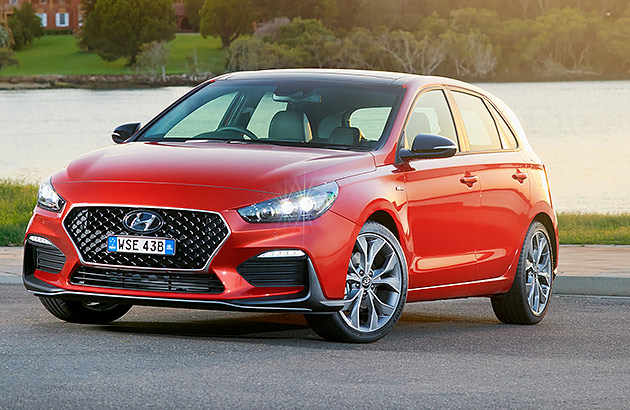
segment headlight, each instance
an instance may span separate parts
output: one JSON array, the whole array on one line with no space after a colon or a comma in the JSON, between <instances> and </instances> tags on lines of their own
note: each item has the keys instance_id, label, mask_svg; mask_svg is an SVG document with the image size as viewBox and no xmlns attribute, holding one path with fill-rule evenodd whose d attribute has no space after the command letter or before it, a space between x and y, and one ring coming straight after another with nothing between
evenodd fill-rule
<instances>
[{"instance_id":1,"label":"headlight","mask_svg":"<svg viewBox=\"0 0 630 410\"><path fill-rule=\"evenodd\" d=\"M57 194L53 187L51 181L51 177L42 182L39 188L37 205L42 208L51 211L56 212L60 212L65 204L66 201Z\"/></svg>"},{"instance_id":2,"label":"headlight","mask_svg":"<svg viewBox=\"0 0 630 410\"><path fill-rule=\"evenodd\" d=\"M334 182L325 184L302 191L293 193L285 196L262 202L239 209L238 212L245 221L254 223L271 222L284 222L309 221L317 218L327 211L331 207L338 195L338 185Z\"/></svg>"}]
</instances>

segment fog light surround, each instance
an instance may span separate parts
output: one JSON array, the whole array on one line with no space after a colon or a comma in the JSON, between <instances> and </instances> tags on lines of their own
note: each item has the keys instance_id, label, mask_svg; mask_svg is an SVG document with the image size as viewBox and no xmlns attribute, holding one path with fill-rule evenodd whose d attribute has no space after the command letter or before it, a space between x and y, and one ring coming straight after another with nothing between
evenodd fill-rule
<instances>
[{"instance_id":1,"label":"fog light surround","mask_svg":"<svg viewBox=\"0 0 630 410\"><path fill-rule=\"evenodd\" d=\"M256 257L258 258L283 258L298 257L307 256L304 252L300 250L276 250L272 251L268 251L261 254Z\"/></svg>"}]
</instances>

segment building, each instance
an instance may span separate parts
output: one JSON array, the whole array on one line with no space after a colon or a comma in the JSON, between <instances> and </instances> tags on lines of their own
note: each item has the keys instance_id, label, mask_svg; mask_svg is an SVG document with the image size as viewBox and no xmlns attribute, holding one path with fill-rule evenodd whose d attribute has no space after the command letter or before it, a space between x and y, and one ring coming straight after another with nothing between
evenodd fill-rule
<instances>
[{"instance_id":1,"label":"building","mask_svg":"<svg viewBox=\"0 0 630 410\"><path fill-rule=\"evenodd\" d=\"M75 32L82 26L81 0L0 0L0 23L6 22L7 17L13 13L13 8L19 7L24 3L32 3L35 12L42 21L42 26L47 30L70 30ZM175 12L178 31L192 31L184 7L183 0L174 0L173 5Z\"/></svg>"},{"instance_id":2,"label":"building","mask_svg":"<svg viewBox=\"0 0 630 410\"><path fill-rule=\"evenodd\" d=\"M80 12L81 0L0 0L0 20L5 21L8 16L13 13L13 7L19 7L24 3L31 3L36 14L40 19L45 30L62 30L75 31L81 26L81 14Z\"/></svg>"}]
</instances>

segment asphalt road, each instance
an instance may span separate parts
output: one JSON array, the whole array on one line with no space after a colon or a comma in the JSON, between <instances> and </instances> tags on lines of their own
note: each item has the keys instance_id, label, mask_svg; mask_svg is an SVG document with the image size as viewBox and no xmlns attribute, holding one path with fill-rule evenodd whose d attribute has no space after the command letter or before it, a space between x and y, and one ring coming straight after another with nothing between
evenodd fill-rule
<instances>
[{"instance_id":1,"label":"asphalt road","mask_svg":"<svg viewBox=\"0 0 630 410\"><path fill-rule=\"evenodd\" d=\"M496 321L487 298L408 304L399 324L388 337L370 346L326 343L309 330L301 316L218 312L136 307L113 326L87 326L64 323L49 315L34 296L27 294L20 285L0 285L0 408L78 408L328 408L523 408L546 407L575 408L627 408L630 398L630 298L607 298L555 296L545 321L536 326L507 326Z\"/></svg>"}]
</instances>

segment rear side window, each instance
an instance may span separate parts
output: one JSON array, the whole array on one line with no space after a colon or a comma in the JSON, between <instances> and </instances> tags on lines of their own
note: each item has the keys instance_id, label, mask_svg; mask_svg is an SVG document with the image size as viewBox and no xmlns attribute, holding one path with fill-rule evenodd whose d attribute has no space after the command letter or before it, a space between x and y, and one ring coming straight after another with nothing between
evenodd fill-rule
<instances>
[{"instance_id":1,"label":"rear side window","mask_svg":"<svg viewBox=\"0 0 630 410\"><path fill-rule=\"evenodd\" d=\"M468 136L471 150L477 151L500 150L502 147L497 127L493 118L482 99L476 96L460 92L453 92L457 104L461 113Z\"/></svg>"},{"instance_id":2,"label":"rear side window","mask_svg":"<svg viewBox=\"0 0 630 410\"><path fill-rule=\"evenodd\" d=\"M406 143L406 147L410 148L416 135L421 134L428 134L439 135L450 139L458 146L458 141L451 112L447 102L443 91L439 90L434 90L422 94L411 112L405 129Z\"/></svg>"},{"instance_id":3,"label":"rear side window","mask_svg":"<svg viewBox=\"0 0 630 410\"><path fill-rule=\"evenodd\" d=\"M518 142L514 134L508 125L503 118L499 113L493 106L489 104L490 108L494 115L497 120L498 126L504 141L505 141L510 149L514 149L518 148Z\"/></svg>"}]
</instances>

